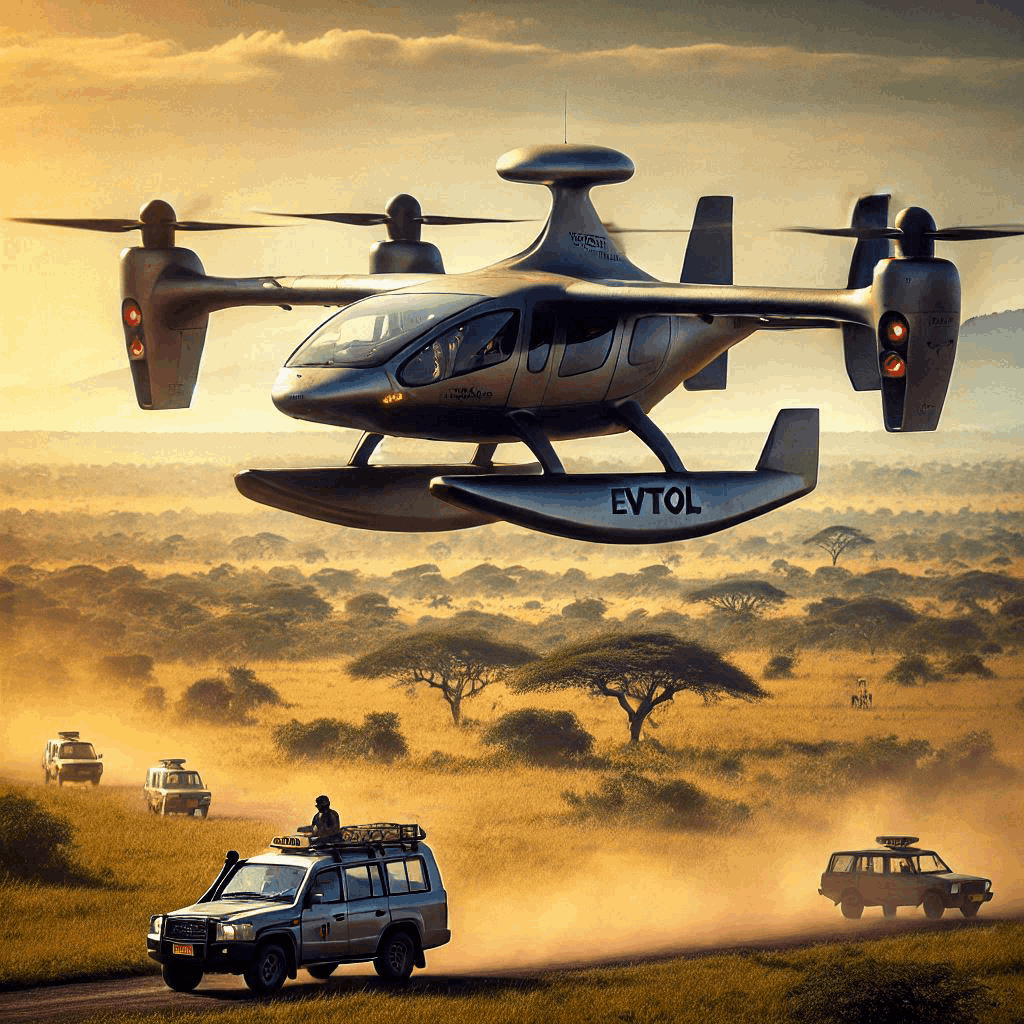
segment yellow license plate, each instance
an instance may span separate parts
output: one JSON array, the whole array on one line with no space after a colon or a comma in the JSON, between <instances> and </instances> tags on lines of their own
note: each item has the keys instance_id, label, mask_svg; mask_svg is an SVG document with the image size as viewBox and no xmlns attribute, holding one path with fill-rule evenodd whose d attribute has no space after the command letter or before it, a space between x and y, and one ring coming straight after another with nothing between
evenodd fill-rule
<instances>
[{"instance_id":1,"label":"yellow license plate","mask_svg":"<svg viewBox=\"0 0 1024 1024\"><path fill-rule=\"evenodd\" d=\"M984 894L970 894L970 900L976 902L982 902L984 899Z\"/></svg>"},{"instance_id":2,"label":"yellow license plate","mask_svg":"<svg viewBox=\"0 0 1024 1024\"><path fill-rule=\"evenodd\" d=\"M194 948L192 944L188 944L172 943L172 954L194 956Z\"/></svg>"}]
</instances>

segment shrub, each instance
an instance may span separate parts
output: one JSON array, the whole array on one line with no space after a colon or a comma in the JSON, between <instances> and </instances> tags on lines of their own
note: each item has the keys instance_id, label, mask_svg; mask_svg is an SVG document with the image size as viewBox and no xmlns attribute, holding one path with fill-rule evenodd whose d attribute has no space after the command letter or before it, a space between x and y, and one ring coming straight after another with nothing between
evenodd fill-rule
<instances>
[{"instance_id":1,"label":"shrub","mask_svg":"<svg viewBox=\"0 0 1024 1024\"><path fill-rule=\"evenodd\" d=\"M661 782L653 780L639 773L627 770L615 776L606 776L600 781L597 792L578 794L572 790L561 794L576 816L584 818L596 817L602 820L619 819L633 823L641 821L653 825L701 831L721 831L734 827L749 817L750 811L745 804L713 797L686 780L674 779Z\"/></svg>"},{"instance_id":2,"label":"shrub","mask_svg":"<svg viewBox=\"0 0 1024 1024\"><path fill-rule=\"evenodd\" d=\"M977 983L970 975L948 963L929 964L882 961L852 950L847 958L832 960L812 967L801 981L787 992L792 1020L798 1024L954 1024L976 1024L982 1009L993 1005L987 994L987 986Z\"/></svg>"},{"instance_id":3,"label":"shrub","mask_svg":"<svg viewBox=\"0 0 1024 1024\"><path fill-rule=\"evenodd\" d=\"M250 712L262 704L279 705L283 703L280 696L274 688L257 680L254 671L246 667L232 666L227 671L227 680L220 677L206 677L197 681L187 688L177 705L180 717L214 723L247 724L251 721Z\"/></svg>"},{"instance_id":4,"label":"shrub","mask_svg":"<svg viewBox=\"0 0 1024 1024\"><path fill-rule=\"evenodd\" d=\"M791 651L773 655L765 666L762 672L762 678L769 679L792 678L794 669L798 659L796 654Z\"/></svg>"},{"instance_id":5,"label":"shrub","mask_svg":"<svg viewBox=\"0 0 1024 1024\"><path fill-rule=\"evenodd\" d=\"M313 760L329 760L360 757L389 763L408 754L408 745L399 728L399 715L391 712L367 714L361 727L339 719L321 718L305 723L294 720L274 728L272 734L273 743L289 757Z\"/></svg>"},{"instance_id":6,"label":"shrub","mask_svg":"<svg viewBox=\"0 0 1024 1024\"><path fill-rule=\"evenodd\" d=\"M140 654L131 655L111 655L101 658L98 665L98 674L122 683L147 682L151 681L155 662L151 656Z\"/></svg>"},{"instance_id":7,"label":"shrub","mask_svg":"<svg viewBox=\"0 0 1024 1024\"><path fill-rule=\"evenodd\" d=\"M49 883L80 883L95 882L72 860L73 828L68 820L45 809L34 799L15 792L0 793L0 879L5 875L21 880Z\"/></svg>"},{"instance_id":8,"label":"shrub","mask_svg":"<svg viewBox=\"0 0 1024 1024\"><path fill-rule=\"evenodd\" d=\"M505 714L483 735L482 742L489 745L502 747L509 754L531 761L543 763L555 763L590 753L595 738L585 730L574 713L569 711L552 711L534 708L526 708Z\"/></svg>"},{"instance_id":9,"label":"shrub","mask_svg":"<svg viewBox=\"0 0 1024 1024\"><path fill-rule=\"evenodd\" d=\"M962 654L951 659L945 668L946 673L954 676L971 675L980 678L994 678L995 673L982 660L978 654Z\"/></svg>"},{"instance_id":10,"label":"shrub","mask_svg":"<svg viewBox=\"0 0 1024 1024\"><path fill-rule=\"evenodd\" d=\"M885 680L903 685L910 686L938 679L939 676L926 657L920 654L908 654L901 657L893 667L885 675Z\"/></svg>"}]
</instances>

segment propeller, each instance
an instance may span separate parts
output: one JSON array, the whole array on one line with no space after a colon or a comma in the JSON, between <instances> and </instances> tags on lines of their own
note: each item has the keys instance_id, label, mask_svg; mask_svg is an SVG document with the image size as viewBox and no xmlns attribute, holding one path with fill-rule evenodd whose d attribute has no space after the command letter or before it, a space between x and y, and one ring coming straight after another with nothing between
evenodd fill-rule
<instances>
[{"instance_id":1,"label":"propeller","mask_svg":"<svg viewBox=\"0 0 1024 1024\"><path fill-rule=\"evenodd\" d=\"M423 215L419 202L412 195L400 194L390 200L382 213L361 212L307 213L288 213L272 211L254 211L262 214L323 221L358 226L386 225L389 241L420 242L421 228L423 224L441 226L489 223L520 223L522 219L466 217Z\"/></svg>"},{"instance_id":2,"label":"propeller","mask_svg":"<svg viewBox=\"0 0 1024 1024\"><path fill-rule=\"evenodd\" d=\"M224 223L187 220L180 221L169 203L162 200L153 200L143 207L137 220L92 218L37 218L17 217L8 219L15 222L73 228L112 233L121 233L138 229L142 231L143 246L149 248L169 248L174 246L174 234L175 230L194 231L207 231L272 227L272 225Z\"/></svg>"},{"instance_id":3,"label":"propeller","mask_svg":"<svg viewBox=\"0 0 1024 1024\"><path fill-rule=\"evenodd\" d=\"M919 207L909 207L900 212L896 218L894 227L880 226L869 226L841 228L789 227L782 230L836 237L850 237L863 241L877 239L893 239L897 254L905 258L929 258L934 256L934 240L951 241L976 240L1024 235L1024 225L1014 224L937 228L934 220L927 211Z\"/></svg>"}]
</instances>

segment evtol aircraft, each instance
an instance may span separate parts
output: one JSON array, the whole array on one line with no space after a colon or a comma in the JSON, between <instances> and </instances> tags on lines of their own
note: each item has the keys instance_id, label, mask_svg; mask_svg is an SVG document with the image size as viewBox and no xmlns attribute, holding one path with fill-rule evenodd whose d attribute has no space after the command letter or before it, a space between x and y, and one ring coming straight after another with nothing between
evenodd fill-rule
<instances>
[{"instance_id":1,"label":"evtol aircraft","mask_svg":"<svg viewBox=\"0 0 1024 1024\"><path fill-rule=\"evenodd\" d=\"M732 284L732 197L707 195L698 200L678 283L659 281L632 263L616 245L589 198L592 187L626 181L635 171L630 159L612 148L564 144L518 148L499 158L496 172L506 180L547 186L552 209L538 237L525 251L473 272L446 275L439 249L420 238L422 225L485 222L485 218L425 217L413 196L395 196L384 213L287 214L345 224L385 224L389 238L373 246L369 275L237 278L209 277L195 252L175 245L175 231L259 226L179 221L168 203L154 199L135 220L16 218L24 222L118 232L141 229L142 243L121 255L122 325L136 396L143 410L190 406L211 312L234 306L342 306L297 347L278 374L271 400L288 416L364 432L346 466L331 468L241 472L236 487L250 499L315 519L370 530L447 531L503 520L559 536L606 543L656 543L703 536L758 516L812 491L818 476L818 410L780 410L753 471L690 472L648 413L680 384L689 391L726 388L728 350L758 330L841 329L846 368L854 390L880 390L883 426L891 432L932 431L938 424L954 362L960 315L960 279L953 263L934 257L934 242L1024 235L1021 224L937 229L931 214L916 206L904 210L888 225L889 196L870 195L857 202L850 227L792 229L856 239L846 289L742 287ZM567 474L551 442L632 431L661 461L663 472ZM374 465L370 459L384 435L477 444L468 464ZM536 461L521 465L495 465L498 444L523 442Z\"/></svg>"}]
</instances>

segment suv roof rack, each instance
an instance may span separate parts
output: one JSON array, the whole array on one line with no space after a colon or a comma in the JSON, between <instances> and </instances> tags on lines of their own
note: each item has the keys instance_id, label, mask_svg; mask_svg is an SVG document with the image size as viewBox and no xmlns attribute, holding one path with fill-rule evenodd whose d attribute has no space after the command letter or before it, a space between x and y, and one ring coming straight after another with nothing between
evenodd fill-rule
<instances>
[{"instance_id":1,"label":"suv roof rack","mask_svg":"<svg viewBox=\"0 0 1024 1024\"><path fill-rule=\"evenodd\" d=\"M899 849L911 847L919 841L919 837L913 836L877 836L874 842L892 849Z\"/></svg>"},{"instance_id":2,"label":"suv roof rack","mask_svg":"<svg viewBox=\"0 0 1024 1024\"><path fill-rule=\"evenodd\" d=\"M162 768L173 768L180 769L184 766L186 759L184 758L161 758L158 763Z\"/></svg>"},{"instance_id":3,"label":"suv roof rack","mask_svg":"<svg viewBox=\"0 0 1024 1024\"><path fill-rule=\"evenodd\" d=\"M66 730L64 731L58 731L58 737L63 740L76 740L80 738L80 731L76 730L74 731Z\"/></svg>"},{"instance_id":4,"label":"suv roof rack","mask_svg":"<svg viewBox=\"0 0 1024 1024\"><path fill-rule=\"evenodd\" d=\"M383 856L385 845L399 845L404 850L416 850L419 841L426 838L426 833L418 824L374 823L358 825L345 825L332 834L324 836L312 835L312 826L300 826L290 835L272 837L270 847L296 853L318 854L332 852L339 854L343 850L365 849L372 854L378 851Z\"/></svg>"}]
</instances>

